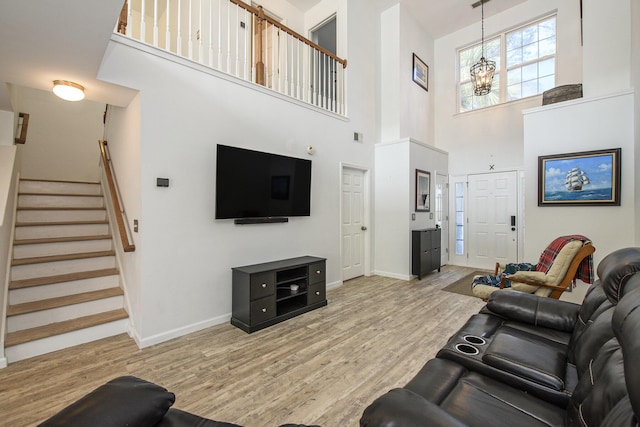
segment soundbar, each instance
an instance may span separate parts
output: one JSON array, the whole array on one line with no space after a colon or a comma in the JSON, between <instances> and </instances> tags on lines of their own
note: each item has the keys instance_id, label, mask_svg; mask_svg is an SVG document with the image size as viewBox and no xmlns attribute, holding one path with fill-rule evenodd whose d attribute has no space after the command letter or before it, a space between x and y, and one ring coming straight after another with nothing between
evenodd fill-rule
<instances>
[{"instance_id":1,"label":"soundbar","mask_svg":"<svg viewBox=\"0 0 640 427\"><path fill-rule=\"evenodd\" d=\"M234 220L234 224L240 225L255 224L281 223L286 223L289 219L286 217L269 217L265 218L242 218Z\"/></svg>"}]
</instances>

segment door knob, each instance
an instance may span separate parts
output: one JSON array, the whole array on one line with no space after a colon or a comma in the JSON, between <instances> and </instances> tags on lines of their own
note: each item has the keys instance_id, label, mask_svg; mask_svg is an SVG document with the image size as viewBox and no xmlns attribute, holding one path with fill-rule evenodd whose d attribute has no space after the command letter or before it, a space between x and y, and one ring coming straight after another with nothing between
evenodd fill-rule
<instances>
[{"instance_id":1,"label":"door knob","mask_svg":"<svg viewBox=\"0 0 640 427\"><path fill-rule=\"evenodd\" d=\"M361 226L361 230L364 231L368 230L367 229L367 227L365 226Z\"/></svg>"}]
</instances>

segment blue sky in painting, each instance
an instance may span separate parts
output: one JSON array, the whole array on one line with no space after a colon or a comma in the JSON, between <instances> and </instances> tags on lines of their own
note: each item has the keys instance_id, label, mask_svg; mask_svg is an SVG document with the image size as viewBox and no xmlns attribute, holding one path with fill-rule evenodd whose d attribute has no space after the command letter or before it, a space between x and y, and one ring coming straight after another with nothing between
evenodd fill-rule
<instances>
[{"instance_id":1,"label":"blue sky in painting","mask_svg":"<svg viewBox=\"0 0 640 427\"><path fill-rule=\"evenodd\" d=\"M546 191L565 191L566 189L564 185L567 172L574 167L578 167L584 171L589 178L590 182L588 189L612 188L612 155L599 155L597 156L580 157L557 160L547 160L545 163L545 187Z\"/></svg>"}]
</instances>

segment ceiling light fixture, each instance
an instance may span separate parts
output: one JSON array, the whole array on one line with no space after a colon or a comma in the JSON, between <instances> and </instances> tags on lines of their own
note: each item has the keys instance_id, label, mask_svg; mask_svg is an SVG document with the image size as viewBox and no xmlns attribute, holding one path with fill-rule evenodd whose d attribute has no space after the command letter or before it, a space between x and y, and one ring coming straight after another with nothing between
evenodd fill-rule
<instances>
[{"instance_id":1,"label":"ceiling light fixture","mask_svg":"<svg viewBox=\"0 0 640 427\"><path fill-rule=\"evenodd\" d=\"M479 2L482 9L482 46L481 59L471 67L470 72L471 81L474 89L474 95L479 96L486 95L490 93L496 66L495 61L487 60L484 56L484 3L490 0L481 0L473 5L476 8Z\"/></svg>"},{"instance_id":2,"label":"ceiling light fixture","mask_svg":"<svg viewBox=\"0 0 640 427\"><path fill-rule=\"evenodd\" d=\"M62 80L55 80L53 83L53 92L59 97L65 100L70 101L79 101L84 99L85 95L84 91L84 87L76 83L68 81Z\"/></svg>"}]
</instances>

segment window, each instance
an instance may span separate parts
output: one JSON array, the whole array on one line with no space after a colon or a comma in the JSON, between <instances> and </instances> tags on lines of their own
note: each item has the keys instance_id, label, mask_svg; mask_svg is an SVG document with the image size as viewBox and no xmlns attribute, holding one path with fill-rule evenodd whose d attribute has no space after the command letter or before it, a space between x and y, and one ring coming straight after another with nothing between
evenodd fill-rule
<instances>
[{"instance_id":1,"label":"window","mask_svg":"<svg viewBox=\"0 0 640 427\"><path fill-rule=\"evenodd\" d=\"M469 73L470 67L479 60L482 55L482 47L481 43L461 49L458 53L459 71L459 111L463 112L537 95L555 86L556 22L556 16L551 16L490 39L485 41L485 59L496 61L496 70L491 93L485 96L474 96Z\"/></svg>"},{"instance_id":2,"label":"window","mask_svg":"<svg viewBox=\"0 0 640 427\"><path fill-rule=\"evenodd\" d=\"M465 201L465 197L464 190L465 182L455 182L455 213L456 211L455 220L455 237L456 241L455 250L456 255L462 255L465 253L464 242L464 235L465 213L464 209Z\"/></svg>"}]
</instances>

